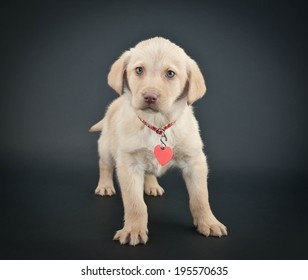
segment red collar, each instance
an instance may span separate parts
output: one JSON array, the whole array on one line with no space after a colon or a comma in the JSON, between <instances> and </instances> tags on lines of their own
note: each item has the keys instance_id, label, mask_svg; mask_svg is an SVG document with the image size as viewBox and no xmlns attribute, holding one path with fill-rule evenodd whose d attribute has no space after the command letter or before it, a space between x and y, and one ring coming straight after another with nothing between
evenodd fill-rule
<instances>
[{"instance_id":1,"label":"red collar","mask_svg":"<svg viewBox=\"0 0 308 280\"><path fill-rule=\"evenodd\" d=\"M165 130L166 130L175 124L176 121L174 121L162 127L158 128L153 125L152 125L148 123L140 117L138 115L138 117L142 123L152 130L156 132L156 133L160 135L164 134Z\"/></svg>"}]
</instances>

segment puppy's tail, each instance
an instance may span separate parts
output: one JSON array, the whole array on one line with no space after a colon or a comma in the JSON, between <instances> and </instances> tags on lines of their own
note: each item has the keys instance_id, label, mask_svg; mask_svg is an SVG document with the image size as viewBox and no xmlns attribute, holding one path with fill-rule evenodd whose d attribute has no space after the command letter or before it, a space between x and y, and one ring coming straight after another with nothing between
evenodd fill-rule
<instances>
[{"instance_id":1,"label":"puppy's tail","mask_svg":"<svg viewBox=\"0 0 308 280\"><path fill-rule=\"evenodd\" d=\"M89 130L89 132L93 132L102 131L103 127L104 118L103 120L102 118L102 120L92 126Z\"/></svg>"}]
</instances>

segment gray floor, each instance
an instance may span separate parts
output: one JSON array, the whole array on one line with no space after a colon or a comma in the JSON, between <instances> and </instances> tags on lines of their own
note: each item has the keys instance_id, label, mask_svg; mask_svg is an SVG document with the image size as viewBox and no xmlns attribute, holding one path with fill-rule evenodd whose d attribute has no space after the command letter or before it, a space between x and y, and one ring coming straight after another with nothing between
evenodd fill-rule
<instances>
[{"instance_id":1,"label":"gray floor","mask_svg":"<svg viewBox=\"0 0 308 280\"><path fill-rule=\"evenodd\" d=\"M0 258L5 259L307 259L308 235L307 214L308 208L305 202L307 181L304 177L294 174L212 174L209 181L212 208L217 217L228 226L229 236L225 238L206 238L197 233L192 225L185 186L178 171L172 171L159 180L165 188L166 194L161 198L145 197L149 214L149 243L145 246L141 245L136 247L122 246L112 240L113 233L122 226L123 209L120 194L110 198L97 197L93 193L97 178L96 170L80 170L65 170L34 168L25 167L21 169L15 166L10 168L6 167L2 175L1 216L1 243Z\"/></svg>"}]
</instances>

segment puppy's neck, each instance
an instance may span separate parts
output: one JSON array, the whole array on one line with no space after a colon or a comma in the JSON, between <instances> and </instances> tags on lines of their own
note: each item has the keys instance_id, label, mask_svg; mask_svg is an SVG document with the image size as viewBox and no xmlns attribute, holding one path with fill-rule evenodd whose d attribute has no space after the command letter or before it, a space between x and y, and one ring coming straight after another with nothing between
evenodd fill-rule
<instances>
[{"instance_id":1,"label":"puppy's neck","mask_svg":"<svg viewBox=\"0 0 308 280\"><path fill-rule=\"evenodd\" d=\"M187 99L184 95L182 98L178 98L173 104L168 112L159 112L161 111L156 112L152 110L148 109L149 110L137 110L131 107L131 100L132 96L128 89L125 89L124 94L119 98L123 98L127 103L127 106L132 108L134 111L136 115L136 122L140 122L138 118L138 116L154 126L161 127L165 125L174 121L179 121L191 108L192 107L187 105Z\"/></svg>"},{"instance_id":2,"label":"puppy's neck","mask_svg":"<svg viewBox=\"0 0 308 280\"><path fill-rule=\"evenodd\" d=\"M177 121L185 114L185 111L189 109L187 102L184 98L183 100L176 101L172 106L170 111L166 112L167 113L161 112L157 112L146 110L136 110L136 115L147 121L149 123L158 127L161 127L167 124L172 122Z\"/></svg>"}]
</instances>

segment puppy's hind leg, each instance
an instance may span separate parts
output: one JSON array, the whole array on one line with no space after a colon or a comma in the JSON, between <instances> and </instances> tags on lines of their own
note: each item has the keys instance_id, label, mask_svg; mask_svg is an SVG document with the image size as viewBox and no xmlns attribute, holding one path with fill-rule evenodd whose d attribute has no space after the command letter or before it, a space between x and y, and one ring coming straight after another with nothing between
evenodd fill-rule
<instances>
[{"instance_id":1,"label":"puppy's hind leg","mask_svg":"<svg viewBox=\"0 0 308 280\"><path fill-rule=\"evenodd\" d=\"M95 194L103 196L110 196L115 195L116 192L113 183L113 173L114 167L112 164L108 164L101 158L100 157L99 164L100 173L99 176L99 180L97 188L95 190Z\"/></svg>"},{"instance_id":2,"label":"puppy's hind leg","mask_svg":"<svg viewBox=\"0 0 308 280\"><path fill-rule=\"evenodd\" d=\"M165 191L164 190L159 184L157 180L156 176L155 176L151 174L145 174L144 186L144 190L147 195L156 196L161 196L163 195Z\"/></svg>"}]
</instances>

